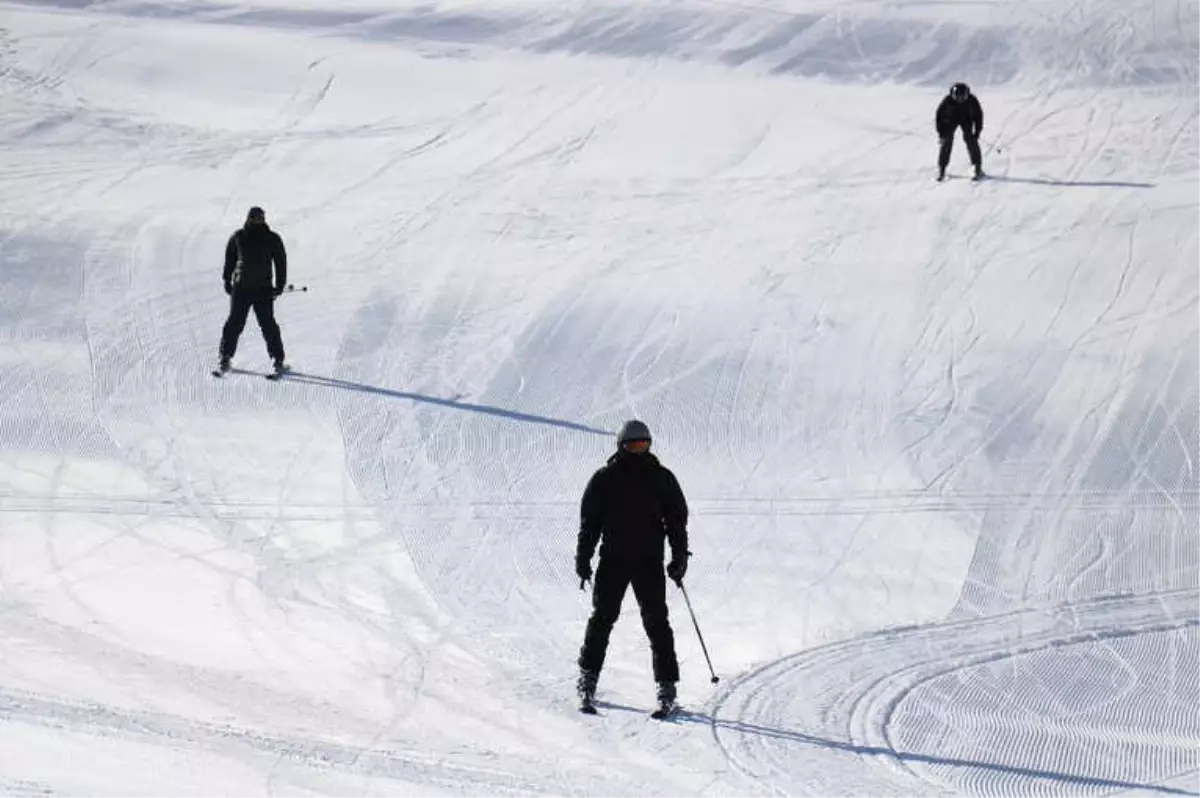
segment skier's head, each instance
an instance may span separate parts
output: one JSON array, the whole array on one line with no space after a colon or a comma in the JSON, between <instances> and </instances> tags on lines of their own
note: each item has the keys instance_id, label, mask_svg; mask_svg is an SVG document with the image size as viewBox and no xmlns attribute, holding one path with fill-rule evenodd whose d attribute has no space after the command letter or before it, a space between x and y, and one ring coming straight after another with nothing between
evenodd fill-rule
<instances>
[{"instance_id":1,"label":"skier's head","mask_svg":"<svg viewBox=\"0 0 1200 798\"><path fill-rule=\"evenodd\" d=\"M261 224L265 223L265 212L260 206L253 206L248 211L246 220L247 224Z\"/></svg>"},{"instance_id":2,"label":"skier's head","mask_svg":"<svg viewBox=\"0 0 1200 798\"><path fill-rule=\"evenodd\" d=\"M949 93L950 98L959 103L964 102L971 96L970 88L966 83L958 82L951 86Z\"/></svg>"},{"instance_id":3,"label":"skier's head","mask_svg":"<svg viewBox=\"0 0 1200 798\"><path fill-rule=\"evenodd\" d=\"M643 453L649 450L652 438L648 426L642 421L634 419L625 422L618 433L617 440L619 448L635 453Z\"/></svg>"}]
</instances>

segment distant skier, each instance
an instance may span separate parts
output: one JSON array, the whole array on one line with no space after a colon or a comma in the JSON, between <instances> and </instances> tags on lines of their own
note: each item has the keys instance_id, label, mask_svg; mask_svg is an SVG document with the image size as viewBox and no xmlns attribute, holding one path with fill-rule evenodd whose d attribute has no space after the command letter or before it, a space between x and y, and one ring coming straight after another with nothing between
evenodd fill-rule
<instances>
[{"instance_id":1,"label":"distant skier","mask_svg":"<svg viewBox=\"0 0 1200 798\"><path fill-rule=\"evenodd\" d=\"M250 209L243 227L234 232L227 243L223 272L224 290L231 297L229 314L224 326L219 349L219 372L228 372L249 312L253 309L276 374L286 370L284 349L278 324L275 318L273 304L287 283L287 256L281 237L267 225L263 208L256 206Z\"/></svg>"},{"instance_id":2,"label":"distant skier","mask_svg":"<svg viewBox=\"0 0 1200 798\"><path fill-rule=\"evenodd\" d=\"M652 653L652 664L660 711L674 708L679 670L668 613L664 572L665 543L670 545L671 558L665 574L679 584L687 571L687 503L676 478L650 451L651 433L642 421L630 420L623 425L618 435L618 450L591 478L583 495L576 553L576 571L582 590L592 576L591 560L599 542L601 546L592 599L593 609L578 660L580 671L577 686L581 710L592 711L594 696L613 626L617 620L626 590L632 584Z\"/></svg>"},{"instance_id":3,"label":"distant skier","mask_svg":"<svg viewBox=\"0 0 1200 798\"><path fill-rule=\"evenodd\" d=\"M953 145L955 131L960 128L975 172L975 179L983 179L982 159L978 140L983 128L983 112L977 97L972 94L967 84L959 82L954 84L938 106L935 117L936 130L940 140L938 181L944 180Z\"/></svg>"}]
</instances>

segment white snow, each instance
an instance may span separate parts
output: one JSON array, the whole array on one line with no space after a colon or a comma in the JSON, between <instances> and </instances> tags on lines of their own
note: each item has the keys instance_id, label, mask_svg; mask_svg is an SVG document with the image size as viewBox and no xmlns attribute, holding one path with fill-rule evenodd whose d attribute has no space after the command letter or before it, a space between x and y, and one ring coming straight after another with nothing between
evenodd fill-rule
<instances>
[{"instance_id":1,"label":"white snow","mask_svg":"<svg viewBox=\"0 0 1200 798\"><path fill-rule=\"evenodd\" d=\"M0 794L1045 795L1200 794L1200 276L1198 272L1200 11L1170 0L643 2L296 0L0 0ZM681 594L669 591L688 714L667 725L645 719L653 694L647 646L630 595L600 683L601 717L573 712L574 663L590 604L572 573L579 495L627 417L646 419L692 505L689 594L720 680L714 687ZM295 375L277 384L246 374L210 378L227 302L218 280L225 241L256 203L289 245L291 293L276 306ZM933 110L951 81L970 81L985 106L985 182L972 184L961 139L946 184L935 184ZM252 319L236 362L261 371L268 360Z\"/></svg>"}]
</instances>

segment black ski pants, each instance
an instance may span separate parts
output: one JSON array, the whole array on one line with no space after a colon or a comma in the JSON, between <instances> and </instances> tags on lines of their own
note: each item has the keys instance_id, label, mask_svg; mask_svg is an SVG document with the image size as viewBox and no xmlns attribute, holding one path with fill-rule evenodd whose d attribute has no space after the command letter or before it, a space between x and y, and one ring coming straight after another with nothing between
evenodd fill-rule
<instances>
[{"instance_id":1,"label":"black ski pants","mask_svg":"<svg viewBox=\"0 0 1200 798\"><path fill-rule=\"evenodd\" d=\"M946 133L940 136L940 146L938 158L938 167L943 170L949 165L956 130L961 129L972 165L981 169L981 153L978 138L964 124L951 129Z\"/></svg>"},{"instance_id":2,"label":"black ski pants","mask_svg":"<svg viewBox=\"0 0 1200 798\"><path fill-rule=\"evenodd\" d=\"M224 326L220 344L220 355L224 358L232 358L235 354L240 336L244 329L249 312L253 310L264 339L269 356L274 360L284 360L284 350L280 329L274 315L274 295L269 289L265 291L245 292L236 291L231 295L229 314Z\"/></svg>"},{"instance_id":3,"label":"black ski pants","mask_svg":"<svg viewBox=\"0 0 1200 798\"><path fill-rule=\"evenodd\" d=\"M580 652L578 663L581 670L599 674L604 662L611 631L619 616L622 602L627 589L631 584L640 609L642 623L650 642L655 682L678 682L679 669L666 601L666 580L662 561L630 562L601 557L596 571L593 593L593 610L587 625L584 642Z\"/></svg>"}]
</instances>

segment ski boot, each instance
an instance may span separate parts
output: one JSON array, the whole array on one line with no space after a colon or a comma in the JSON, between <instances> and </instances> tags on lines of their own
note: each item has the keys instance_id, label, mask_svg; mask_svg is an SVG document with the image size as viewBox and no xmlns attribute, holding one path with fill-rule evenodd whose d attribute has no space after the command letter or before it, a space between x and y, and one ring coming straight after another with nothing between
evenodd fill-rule
<instances>
[{"instance_id":1,"label":"ski boot","mask_svg":"<svg viewBox=\"0 0 1200 798\"><path fill-rule=\"evenodd\" d=\"M596 714L595 701L595 694L598 677L597 673L585 670L580 672L576 686L577 694L579 701L579 710L586 714Z\"/></svg>"},{"instance_id":2,"label":"ski boot","mask_svg":"<svg viewBox=\"0 0 1200 798\"><path fill-rule=\"evenodd\" d=\"M268 379L278 379L291 370L290 366L286 364L282 358L276 358L273 362L273 369L272 374L268 375Z\"/></svg>"},{"instance_id":3,"label":"ski boot","mask_svg":"<svg viewBox=\"0 0 1200 798\"><path fill-rule=\"evenodd\" d=\"M231 359L226 356L220 356L217 368L212 371L212 375L215 377L221 377L231 369Z\"/></svg>"},{"instance_id":4,"label":"ski boot","mask_svg":"<svg viewBox=\"0 0 1200 798\"><path fill-rule=\"evenodd\" d=\"M973 178L975 181L979 181L983 180L986 176L982 169L981 164L974 164L974 174Z\"/></svg>"},{"instance_id":5,"label":"ski boot","mask_svg":"<svg viewBox=\"0 0 1200 798\"><path fill-rule=\"evenodd\" d=\"M939 167L937 178L936 177L937 182L943 182L945 179L945 167Z\"/></svg>"},{"instance_id":6,"label":"ski boot","mask_svg":"<svg viewBox=\"0 0 1200 798\"><path fill-rule=\"evenodd\" d=\"M652 717L656 719L663 719L671 715L677 708L677 697L676 684L672 682L663 681L658 683L657 688L657 709L652 713Z\"/></svg>"}]
</instances>

